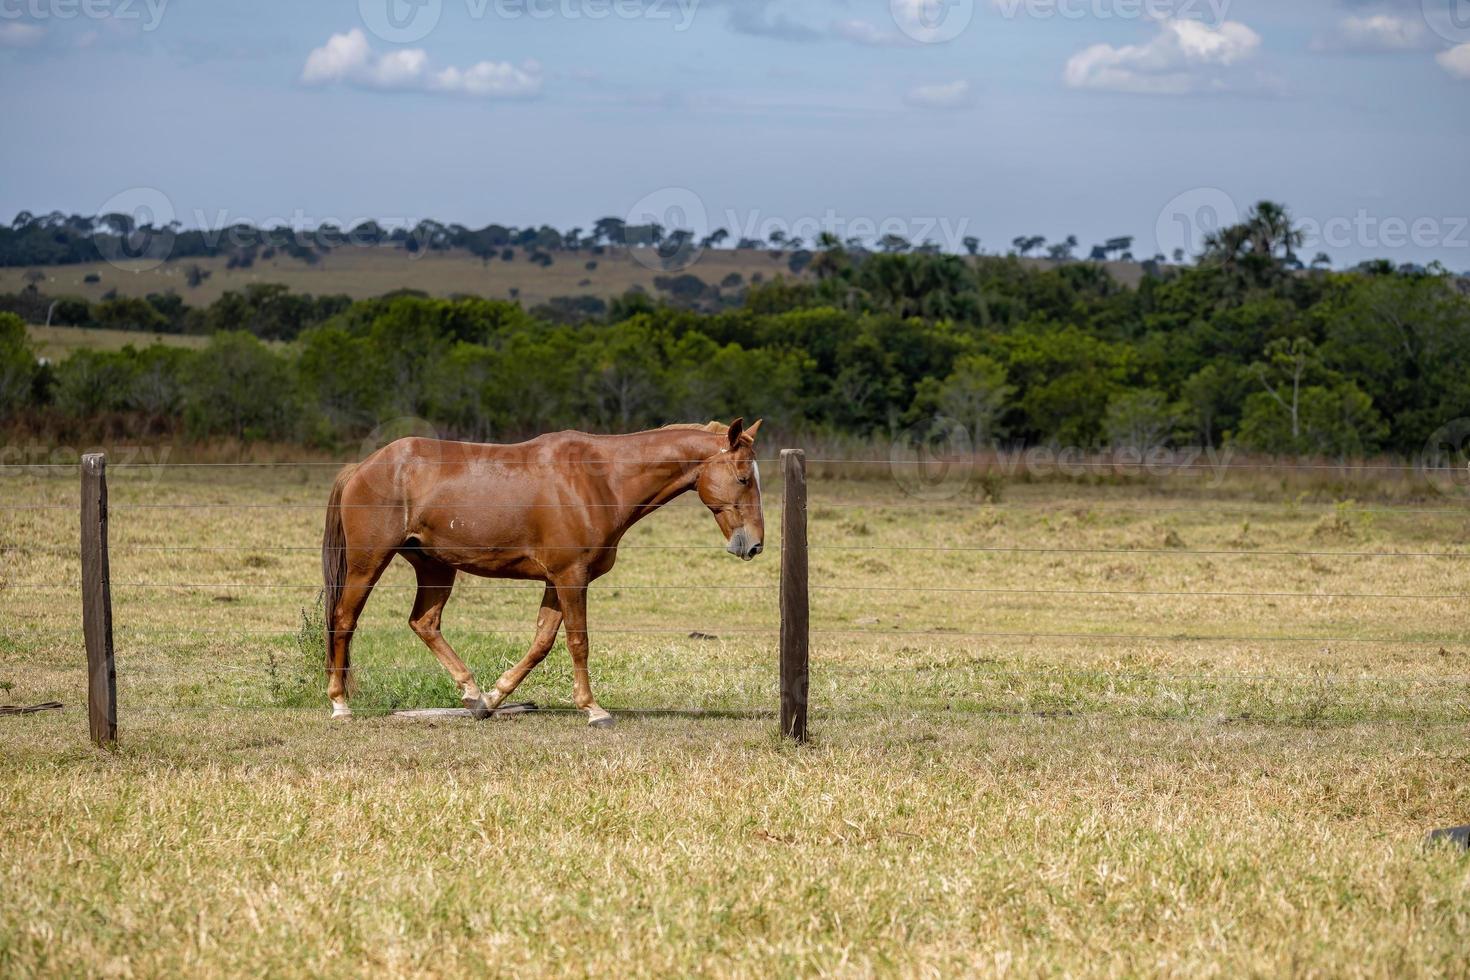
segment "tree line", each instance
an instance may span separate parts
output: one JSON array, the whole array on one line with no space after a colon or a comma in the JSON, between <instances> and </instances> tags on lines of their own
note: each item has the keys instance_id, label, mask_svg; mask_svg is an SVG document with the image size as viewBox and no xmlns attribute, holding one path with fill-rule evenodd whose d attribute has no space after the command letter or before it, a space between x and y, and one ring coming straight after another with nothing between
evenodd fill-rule
<instances>
[{"instance_id":1,"label":"tree line","mask_svg":"<svg viewBox=\"0 0 1470 980\"><path fill-rule=\"evenodd\" d=\"M0 408L13 418L84 421L105 418L156 429L178 427L196 438L289 439L330 446L359 437L388 417L421 416L448 436L501 441L565 426L613 431L732 415L766 416L788 428L884 437L935 415L959 420L977 442L1100 446L1231 445L1268 453L1356 456L1380 452L1416 454L1443 424L1470 415L1470 300L1463 282L1438 270L1402 270L1383 262L1347 273L1296 268L1291 223L1258 208L1240 229L1224 229L1195 266L1153 269L1136 288L1122 287L1097 263L1065 263L1040 269L1011 257L855 252L838 241L818 243L807 277L741 285L712 308L706 296L628 294L595 311L560 317L507 301L401 293L363 301L293 296L280 287L215 303L202 314L212 342L198 351L157 346L113 352L81 351L54 365L36 362L19 316L5 315L0 357ZM301 310L282 328L281 309Z\"/></svg>"}]
</instances>

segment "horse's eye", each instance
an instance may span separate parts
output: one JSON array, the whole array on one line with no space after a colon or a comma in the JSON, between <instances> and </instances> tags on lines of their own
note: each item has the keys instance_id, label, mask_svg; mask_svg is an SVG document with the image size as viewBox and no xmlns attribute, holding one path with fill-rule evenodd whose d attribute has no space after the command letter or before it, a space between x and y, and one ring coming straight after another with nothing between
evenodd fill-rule
<instances>
[{"instance_id":1,"label":"horse's eye","mask_svg":"<svg viewBox=\"0 0 1470 980\"><path fill-rule=\"evenodd\" d=\"M748 486L750 481L748 477L738 477L738 483L742 486Z\"/></svg>"}]
</instances>

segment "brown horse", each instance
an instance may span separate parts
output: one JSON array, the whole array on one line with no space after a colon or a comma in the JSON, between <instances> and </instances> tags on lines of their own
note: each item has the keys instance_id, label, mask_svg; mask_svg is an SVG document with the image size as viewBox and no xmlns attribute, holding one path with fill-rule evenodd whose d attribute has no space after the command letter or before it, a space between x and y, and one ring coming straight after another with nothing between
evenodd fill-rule
<instances>
[{"instance_id":1,"label":"brown horse","mask_svg":"<svg viewBox=\"0 0 1470 980\"><path fill-rule=\"evenodd\" d=\"M338 474L328 505L322 551L326 609L328 693L335 717L349 716L350 644L360 614L377 580L395 555L401 555L417 572L418 590L409 623L457 682L464 705L483 718L495 711L550 650L563 621L573 666L574 701L595 727L611 726L613 717L594 700L589 681L586 597L588 585L612 569L621 537L638 521L679 495L694 489L714 516L732 554L749 561L762 551L764 527L754 439L761 422L746 427L739 418L731 424L675 425L636 434L605 436L563 431L513 445L476 444L419 438L399 439ZM459 571L486 577L533 580L546 583L534 639L526 656L502 675L488 697L440 632L441 616Z\"/></svg>"}]
</instances>

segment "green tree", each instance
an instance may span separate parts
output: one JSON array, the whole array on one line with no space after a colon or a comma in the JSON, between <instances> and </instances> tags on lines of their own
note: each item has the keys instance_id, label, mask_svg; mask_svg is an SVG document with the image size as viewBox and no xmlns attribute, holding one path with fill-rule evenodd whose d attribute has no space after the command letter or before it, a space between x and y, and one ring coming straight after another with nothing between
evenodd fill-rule
<instances>
[{"instance_id":1,"label":"green tree","mask_svg":"<svg viewBox=\"0 0 1470 980\"><path fill-rule=\"evenodd\" d=\"M170 321L156 307L145 300L132 297L121 297L100 302L93 309L93 317L99 327L123 330L150 331L163 331L169 329Z\"/></svg>"},{"instance_id":2,"label":"green tree","mask_svg":"<svg viewBox=\"0 0 1470 980\"><path fill-rule=\"evenodd\" d=\"M1283 339L1274 341L1266 346L1264 359L1251 364L1251 373L1264 389L1264 393L1277 405L1286 420L1291 442L1296 445L1302 438L1301 400L1303 388L1311 374L1320 367L1320 359L1315 347L1309 339L1299 337L1289 340Z\"/></svg>"},{"instance_id":3,"label":"green tree","mask_svg":"<svg viewBox=\"0 0 1470 980\"><path fill-rule=\"evenodd\" d=\"M1296 418L1289 416L1283 403L1263 391L1255 394L1247 400L1238 438L1247 448L1266 452L1328 455L1341 458L1366 455L1378 449L1387 429L1370 398L1351 382L1339 382L1331 385L1312 385L1301 390Z\"/></svg>"},{"instance_id":4,"label":"green tree","mask_svg":"<svg viewBox=\"0 0 1470 980\"><path fill-rule=\"evenodd\" d=\"M1242 376L1242 371L1231 362L1217 361L1206 365L1184 382L1180 389L1184 423L1189 425L1205 446L1217 446L1223 433L1237 423L1242 404L1248 393L1247 384L1255 384L1254 379Z\"/></svg>"},{"instance_id":5,"label":"green tree","mask_svg":"<svg viewBox=\"0 0 1470 980\"><path fill-rule=\"evenodd\" d=\"M36 358L29 345L25 322L14 313L0 311L0 413L8 415L30 402L39 366Z\"/></svg>"},{"instance_id":6,"label":"green tree","mask_svg":"<svg viewBox=\"0 0 1470 980\"><path fill-rule=\"evenodd\" d=\"M90 419L106 413L124 411L130 407L130 397L137 368L131 346L119 351L107 351L81 348L57 366L54 387L54 400L57 408L66 416L77 419Z\"/></svg>"},{"instance_id":7,"label":"green tree","mask_svg":"<svg viewBox=\"0 0 1470 980\"><path fill-rule=\"evenodd\" d=\"M317 413L326 430L320 434L333 437L364 432L384 417L390 381L381 350L370 337L357 335L342 326L328 325L307 331L300 340L300 350L295 365L301 388L311 408Z\"/></svg>"},{"instance_id":8,"label":"green tree","mask_svg":"<svg viewBox=\"0 0 1470 980\"><path fill-rule=\"evenodd\" d=\"M659 353L662 340L651 327L644 316L621 322L608 330L597 344L590 344L582 355L587 381L583 394L592 417L602 428L613 431L633 431L655 423L666 405L664 388L665 376Z\"/></svg>"},{"instance_id":9,"label":"green tree","mask_svg":"<svg viewBox=\"0 0 1470 980\"><path fill-rule=\"evenodd\" d=\"M1392 423L1391 443L1402 448L1416 451L1441 424L1470 414L1470 300L1456 290L1449 277L1367 276L1333 275L1333 290L1314 312L1324 323L1323 359L1332 369L1357 383Z\"/></svg>"},{"instance_id":10,"label":"green tree","mask_svg":"<svg viewBox=\"0 0 1470 980\"><path fill-rule=\"evenodd\" d=\"M145 348L132 352L133 368L131 383L127 396L127 407L143 415L147 420L159 422L177 417L184 405L184 377L188 363L196 354L188 349L154 343Z\"/></svg>"},{"instance_id":11,"label":"green tree","mask_svg":"<svg viewBox=\"0 0 1470 980\"><path fill-rule=\"evenodd\" d=\"M1103 422L1109 401L1123 387L1135 360L1133 351L1124 345L1108 343L1071 326L1063 328L1032 327L996 338L1001 362L1006 366L1011 382L1017 386L1025 434L1030 438L1080 446L1095 445L1103 435Z\"/></svg>"},{"instance_id":12,"label":"green tree","mask_svg":"<svg viewBox=\"0 0 1470 980\"><path fill-rule=\"evenodd\" d=\"M183 379L187 424L194 433L206 436L223 435L246 441L289 438L300 416L288 363L247 332L235 331L218 334L189 363Z\"/></svg>"},{"instance_id":13,"label":"green tree","mask_svg":"<svg viewBox=\"0 0 1470 980\"><path fill-rule=\"evenodd\" d=\"M1112 447L1133 449L1146 452L1162 446L1169 442L1179 425L1180 413L1178 407L1170 403L1164 393L1153 389L1137 389L1118 393L1111 398L1106 411L1105 430Z\"/></svg>"},{"instance_id":14,"label":"green tree","mask_svg":"<svg viewBox=\"0 0 1470 980\"><path fill-rule=\"evenodd\" d=\"M915 402L923 407L922 415L938 414L955 419L967 430L975 447L990 446L1003 434L1000 421L1016 388L1007 383L1006 367L987 355L971 354L958 358L951 373L942 380L928 378L921 381Z\"/></svg>"}]
</instances>

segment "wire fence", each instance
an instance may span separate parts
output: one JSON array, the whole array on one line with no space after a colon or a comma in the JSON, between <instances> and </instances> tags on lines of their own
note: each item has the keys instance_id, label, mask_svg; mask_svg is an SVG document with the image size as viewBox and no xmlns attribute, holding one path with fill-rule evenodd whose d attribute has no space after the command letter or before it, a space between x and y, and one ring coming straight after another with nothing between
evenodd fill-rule
<instances>
[{"instance_id":1,"label":"wire fence","mask_svg":"<svg viewBox=\"0 0 1470 980\"><path fill-rule=\"evenodd\" d=\"M1207 452L1154 451L1149 452L1125 450L1100 458L1089 458L1080 450L1035 448L976 455L945 455L898 444L889 457L807 456L807 464L888 467L916 464L1016 467L1039 458L1083 469L1151 468L1167 471L1214 470L1265 471L1322 471L1346 473L1464 474L1467 468L1463 459L1450 463L1433 456L1414 461L1248 459L1235 459L1230 453L1200 460ZM109 470L270 469L305 469L338 470L357 461L285 460L277 461L109 462ZM493 464L520 467L579 465L608 466L704 463L705 458L617 456L584 458L564 457L543 461L516 460L508 464L497 461ZM0 462L0 471L50 470L75 471L79 462L23 462ZM443 459L416 459L407 466L455 465L485 461L474 456L446 453ZM757 457L759 464L777 465L780 457Z\"/></svg>"},{"instance_id":2,"label":"wire fence","mask_svg":"<svg viewBox=\"0 0 1470 980\"><path fill-rule=\"evenodd\" d=\"M1437 610L1435 621L1395 622L1382 603L1443 603L1470 600L1470 580L1462 563L1470 554L1448 540L1433 548L1419 544L1328 547L1185 546L1106 543L1048 544L956 540L957 532L923 516L979 506L974 500L853 497L817 479L808 511L836 518L862 512L895 513L926 526L903 534L944 533L945 541L901 540L857 542L844 532L827 533L819 521L809 550L836 563L813 583L815 659L816 712L836 715L870 701L922 711L992 712L1118 709L1152 715L1177 710L1191 718L1211 709L1199 694L1206 692L1226 706L1279 706L1281 697L1305 699L1303 711L1323 716L1322 689L1359 708L1366 689L1439 691L1398 705L1382 701L1381 718L1398 721L1400 709L1430 724L1470 719L1470 656L1454 652L1467 638L1450 614ZM263 571L275 581L220 580L187 573L181 564L193 556L255 555L316 556L321 546L274 541L268 535L299 533L272 527L269 514L320 514L326 501L193 500L185 488L131 487L127 478L117 481L125 496L110 505L118 561L140 556L179 561L154 568L177 577L115 577L110 586L119 599L116 626L123 688L142 698L152 689L171 706L191 706L179 690L197 684L200 676L229 675L245 686L245 693L224 702L229 708L304 709L302 686L301 659L284 661L307 632L294 619L306 614L321 584L314 580L280 580L291 572ZM746 712L756 718L769 712L746 702L767 696L777 681L769 655L776 640L775 582L700 582L678 575L655 582L607 582L588 587L597 592L674 598L663 622L629 623L595 609L589 628L592 636L639 638L694 650L685 662L671 667L642 648L615 676L626 681L636 669L654 676L630 683L636 694L648 698L676 696L694 705L683 709L644 701L646 711ZM1271 560L1393 563L1392 588L1279 588L1213 585L1194 587L1107 587L1095 585L988 584L957 582L952 569L913 581L914 569L877 571L899 580L865 581L847 565L870 556L898 561L911 558L1160 560L1171 563L1229 558L1257 573ZM1282 617L1251 616L1253 629L1221 628L1245 615L1215 621L1217 628L1156 628L1170 616L1134 610L1139 625L1131 629L1049 627L1048 620L1065 622L1078 615L1068 602L1157 600L1196 608L1206 601L1252 609L1268 604L1354 604L1359 621L1340 614L1317 623L1322 629L1283 629ZM0 659L40 673L79 671L83 662L73 646L39 659L36 643L80 637L80 627L38 624L57 610L55 598L79 593L75 583L18 579L14 569L0 572L0 599L10 610L0 617ZM1234 661L1204 669L1178 669L1192 661L1163 658L1143 671L1120 661L1103 665L1046 659L1047 644L1182 648L1228 645L1281 653L1312 647L1307 658L1252 672ZM439 683L390 689L387 701L413 696L452 703L454 692L442 668L433 663L401 663L399 657L425 659L428 654L405 627L362 626L355 633L366 645L356 670L368 678L421 678ZM1341 510L1343 503L1189 501L1179 503L1127 499L1084 501L1070 508L1085 514L1112 509L1149 515L1255 515L1270 507L1288 517ZM157 542L159 528L148 526L148 542L131 543L130 515L149 521L155 513L221 512L250 514L252 540L239 540L237 527L219 529L225 540L207 543ZM205 622L197 608L160 610L152 596L194 592L260 595L290 626L221 625ZM1463 476L1460 467L1375 463L1175 462L1163 474L1277 471ZM288 470L335 471L341 463L316 461L215 463L119 463L109 469L162 472L188 480L191 473ZM750 597L761 623L699 622L712 614L690 615L685 600L708 592ZM933 619L953 618L959 625L916 627L867 617L854 624L853 596L860 606L896 598L917 603ZM1351 504L1353 514L1383 514L1452 521L1470 513L1442 496L1426 495L1424 502ZM673 562L723 550L713 543L641 541L588 547L572 542L540 546L668 555ZM65 544L5 535L0 553L9 563L31 558L78 559L81 549ZM987 627L982 600L1034 600L1048 618L1013 628L1009 622ZM484 622L444 628L447 636L526 640L535 629L529 617L523 622ZM192 663L188 646L232 640L266 645L242 650L242 663ZM545 585L461 576L455 589L468 594L539 594ZM6 493L0 512L76 512L76 502L17 498ZM0 464L0 474L73 475L76 464ZM585 505L542 500L498 501L471 504L489 510L560 509ZM1068 464L1082 469L1150 472L1147 461L1077 460ZM470 659L477 674L511 667L519 657L500 649ZM1067 514L1069 510L1038 501L987 505L987 511ZM894 467L894 459L817 458L807 463L835 467ZM419 588L414 582L381 581L374 587L391 595ZM853 662L845 659L854 647L898 662ZM494 544L457 550L487 552L523 551L524 544ZM618 666L629 656L594 647L594 658ZM1387 656L1349 662L1331 647ZM1142 685L1156 690L1165 705L1138 701ZM688 687L673 696L666 686L672 677ZM300 593L299 606L270 598ZM999 646L1014 662L992 660ZM217 499L218 486L194 491ZM731 603L723 601L716 610L728 618ZM155 499L129 499L133 488ZM697 651L739 649L713 657ZM176 616L181 622L159 624L159 616ZM40 604L17 610L29 595ZM949 655L957 644L970 655ZM781 550L773 540L767 550L774 556ZM223 615L235 616L234 606L223 606ZM571 461L606 466L607 460ZM391 646L386 662L373 661ZM398 505L345 505L372 508Z\"/></svg>"}]
</instances>

